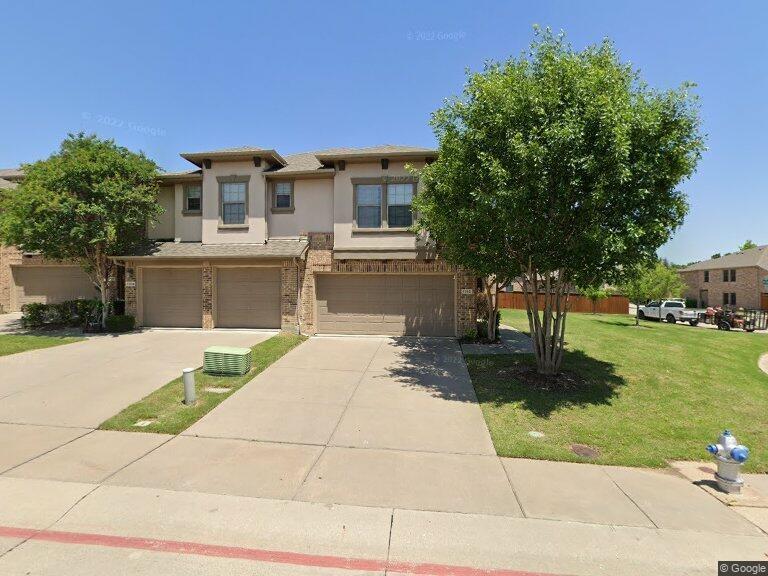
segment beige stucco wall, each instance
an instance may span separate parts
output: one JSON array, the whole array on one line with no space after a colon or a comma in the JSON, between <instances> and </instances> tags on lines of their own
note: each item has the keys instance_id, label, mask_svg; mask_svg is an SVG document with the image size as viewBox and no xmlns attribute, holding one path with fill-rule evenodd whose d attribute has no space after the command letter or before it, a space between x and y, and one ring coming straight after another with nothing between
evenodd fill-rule
<instances>
[{"instance_id":1,"label":"beige stucco wall","mask_svg":"<svg viewBox=\"0 0 768 576\"><path fill-rule=\"evenodd\" d=\"M313 232L333 232L333 201L334 183L332 179L301 179L294 181L294 213L272 213L271 207L267 214L269 238L293 238ZM270 195L269 206L273 203ZM271 194L271 182L269 188Z\"/></svg>"},{"instance_id":2,"label":"beige stucco wall","mask_svg":"<svg viewBox=\"0 0 768 576\"><path fill-rule=\"evenodd\" d=\"M265 187L265 180L262 171L266 163L262 163L262 167L255 167L253 161L214 161L210 169L203 168L203 205L202 228L202 242L206 244L239 243L262 243L265 239L265 210L266 206ZM219 224L219 184L217 178L221 176L250 176L248 187L247 228L222 228Z\"/></svg>"},{"instance_id":3,"label":"beige stucco wall","mask_svg":"<svg viewBox=\"0 0 768 576\"><path fill-rule=\"evenodd\" d=\"M410 172L405 169L405 162L390 162L388 170L382 170L380 162L374 163L347 163L346 170L337 172L334 181L334 250L367 249L387 250L400 249L407 249L416 250L416 236L408 232L372 232L368 230L360 232L353 231L353 189L352 178L368 178L388 176L413 176ZM413 166L418 169L424 166L424 162L412 162Z\"/></svg>"},{"instance_id":4,"label":"beige stucco wall","mask_svg":"<svg viewBox=\"0 0 768 576\"><path fill-rule=\"evenodd\" d=\"M202 216L198 215L183 213L184 205L184 184L176 184L174 188L175 196L175 229L176 237L185 242L200 242L202 239Z\"/></svg>"},{"instance_id":5,"label":"beige stucco wall","mask_svg":"<svg viewBox=\"0 0 768 576\"><path fill-rule=\"evenodd\" d=\"M169 186L160 188L158 196L158 202L162 208L163 212L154 223L150 223L148 227L147 234L150 239L172 239L176 236L174 234L175 220L175 193L173 187Z\"/></svg>"}]
</instances>

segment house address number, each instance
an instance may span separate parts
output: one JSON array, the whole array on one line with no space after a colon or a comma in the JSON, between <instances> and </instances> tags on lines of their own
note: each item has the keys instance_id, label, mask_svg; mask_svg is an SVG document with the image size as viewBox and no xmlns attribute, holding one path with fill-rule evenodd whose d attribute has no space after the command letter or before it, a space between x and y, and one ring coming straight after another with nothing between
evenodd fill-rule
<instances>
[{"instance_id":1,"label":"house address number","mask_svg":"<svg viewBox=\"0 0 768 576\"><path fill-rule=\"evenodd\" d=\"M474 293L473 289L467 288L463 288L465 289L461 289L461 294L464 295L471 295Z\"/></svg>"}]
</instances>

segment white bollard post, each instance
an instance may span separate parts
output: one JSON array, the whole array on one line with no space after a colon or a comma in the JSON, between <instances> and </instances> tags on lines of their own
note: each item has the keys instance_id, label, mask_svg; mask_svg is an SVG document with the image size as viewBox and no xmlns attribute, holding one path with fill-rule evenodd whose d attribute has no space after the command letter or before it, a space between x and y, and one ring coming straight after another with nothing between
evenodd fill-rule
<instances>
[{"instance_id":1,"label":"white bollard post","mask_svg":"<svg viewBox=\"0 0 768 576\"><path fill-rule=\"evenodd\" d=\"M194 368L183 368L184 402L185 405L191 405L195 403L196 399Z\"/></svg>"}]
</instances>

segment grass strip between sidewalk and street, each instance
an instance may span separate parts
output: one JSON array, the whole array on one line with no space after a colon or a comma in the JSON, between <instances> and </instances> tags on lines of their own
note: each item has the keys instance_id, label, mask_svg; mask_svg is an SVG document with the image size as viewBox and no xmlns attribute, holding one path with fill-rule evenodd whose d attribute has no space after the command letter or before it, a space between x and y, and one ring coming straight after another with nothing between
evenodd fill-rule
<instances>
[{"instance_id":1,"label":"grass strip between sidewalk and street","mask_svg":"<svg viewBox=\"0 0 768 576\"><path fill-rule=\"evenodd\" d=\"M252 347L252 369L242 376L228 376L205 374L200 367L195 371L196 403L190 407L183 403L183 384L180 376L102 423L99 428L103 430L112 430L174 434L178 434L185 430L226 399L274 362L304 341L307 337L294 334L281 333ZM226 392L210 392L207 388L228 388ZM147 426L135 426L140 421L151 421Z\"/></svg>"},{"instance_id":2,"label":"grass strip between sidewalk and street","mask_svg":"<svg viewBox=\"0 0 768 576\"><path fill-rule=\"evenodd\" d=\"M84 337L62 336L55 336L24 334L5 334L0 336L0 356L3 356L31 350L53 347L78 342L84 340Z\"/></svg>"}]
</instances>

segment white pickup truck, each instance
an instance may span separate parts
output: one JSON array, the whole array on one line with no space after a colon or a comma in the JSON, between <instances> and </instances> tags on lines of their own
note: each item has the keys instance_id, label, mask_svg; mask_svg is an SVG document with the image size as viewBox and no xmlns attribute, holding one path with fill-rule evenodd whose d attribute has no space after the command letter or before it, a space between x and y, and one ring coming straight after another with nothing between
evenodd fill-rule
<instances>
[{"instance_id":1,"label":"white pickup truck","mask_svg":"<svg viewBox=\"0 0 768 576\"><path fill-rule=\"evenodd\" d=\"M683 300L670 299L672 300L652 301L644 306L640 306L638 310L638 317L641 319L648 319L665 320L670 323L683 322L687 322L692 326L696 326L699 321L698 311L691 309L687 309Z\"/></svg>"}]
</instances>

